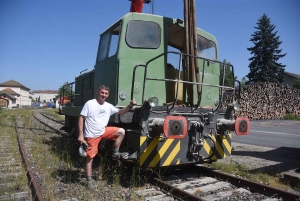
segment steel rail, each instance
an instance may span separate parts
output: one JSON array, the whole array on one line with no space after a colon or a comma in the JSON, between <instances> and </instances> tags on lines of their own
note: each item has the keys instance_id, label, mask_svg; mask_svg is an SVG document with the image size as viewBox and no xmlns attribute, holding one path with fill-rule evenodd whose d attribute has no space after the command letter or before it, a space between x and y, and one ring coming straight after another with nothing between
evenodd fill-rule
<instances>
[{"instance_id":1,"label":"steel rail","mask_svg":"<svg viewBox=\"0 0 300 201\"><path fill-rule=\"evenodd\" d=\"M51 120L61 124L64 125L63 121L60 121L56 119L54 119L46 115L41 112L38 114L40 114L45 117Z\"/></svg>"},{"instance_id":2,"label":"steel rail","mask_svg":"<svg viewBox=\"0 0 300 201\"><path fill-rule=\"evenodd\" d=\"M66 134L66 133L52 127L47 124L36 117L34 113L33 116L33 117L41 123L46 126L50 128L63 135L67 137L70 137L70 135Z\"/></svg>"},{"instance_id":3,"label":"steel rail","mask_svg":"<svg viewBox=\"0 0 300 201\"><path fill-rule=\"evenodd\" d=\"M283 198L283 200L294 200L292 201L300 200L300 195L295 193L289 192L276 188L271 187L266 185L251 181L238 177L225 173L223 173L217 170L214 170L210 168L203 166L195 166L200 169L202 170L200 172L212 177L215 177L229 182L234 185L239 187L248 188L253 191L269 196L271 196L275 195L279 197Z\"/></svg>"},{"instance_id":4,"label":"steel rail","mask_svg":"<svg viewBox=\"0 0 300 201\"><path fill-rule=\"evenodd\" d=\"M27 157L25 155L26 153L24 147L22 143L22 137L20 135L19 129L17 125L17 118L15 118L15 128L17 135L18 139L18 143L19 145L22 157L25 163L29 178L30 178L30 184L32 185L35 196L38 201L43 201L44 199L41 193L41 191L38 185L34 175L32 171L32 169Z\"/></svg>"},{"instance_id":5,"label":"steel rail","mask_svg":"<svg viewBox=\"0 0 300 201\"><path fill-rule=\"evenodd\" d=\"M173 186L172 185L165 182L157 178L151 178L152 182L156 185L163 191L167 193L171 193L172 195L173 196L181 200L196 201L204 201L206 200L202 199L199 197L189 193L183 190Z\"/></svg>"}]
</instances>

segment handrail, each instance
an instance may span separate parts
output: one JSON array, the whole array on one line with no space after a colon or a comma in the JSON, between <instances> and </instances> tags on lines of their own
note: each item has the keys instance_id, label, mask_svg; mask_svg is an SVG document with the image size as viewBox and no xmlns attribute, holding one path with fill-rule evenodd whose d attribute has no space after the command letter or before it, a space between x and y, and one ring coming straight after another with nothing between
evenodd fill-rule
<instances>
[{"instance_id":1,"label":"handrail","mask_svg":"<svg viewBox=\"0 0 300 201\"><path fill-rule=\"evenodd\" d=\"M143 81L142 101L144 101L144 97L146 81L147 80L165 81L178 83L176 87L176 93L174 102L171 107L167 110L171 110L174 106L177 101L178 97L178 93L179 83L191 84L195 85L208 86L221 88L221 96L219 96L219 102L214 111L218 110L221 106L222 104L223 94L223 90L226 89L232 89L235 94L234 82L232 87L224 86L225 76L226 75L225 71L226 66L229 66L231 69L232 75L234 79L234 69L233 65L229 63L227 64L223 62L202 57L171 51L167 51L156 56L149 60L144 64L139 64L134 67L133 72L131 91L131 99L133 99L134 86L136 70L139 67L144 67L145 69ZM165 55L170 53L172 54L176 54L180 55L179 64L178 75L178 79L176 80L172 79L158 78L153 78L147 77L147 71L148 65L152 62ZM180 78L181 63L183 55L184 56L186 56L201 59L203 60L202 77L201 81L200 83L187 81L181 81ZM222 85L218 84L218 85L204 83L204 70L206 61L208 63L217 63L223 65L223 72ZM199 106L201 102L202 93L202 89L199 97L195 109L192 110L195 111Z\"/></svg>"},{"instance_id":2,"label":"handrail","mask_svg":"<svg viewBox=\"0 0 300 201\"><path fill-rule=\"evenodd\" d=\"M183 53L171 51L167 51L167 52L162 53L151 59L144 64L140 64L135 66L133 70L131 90L131 99L133 99L134 84L135 78L135 73L137 68L140 67L144 67L145 69L143 83L142 101L144 100L145 90L146 80L166 81L170 82L174 82L178 83L176 89L175 99L174 102L169 110L171 110L174 106L177 101L178 97L179 82L180 83L190 84L197 85L201 85L201 93L199 97L198 96L198 101L196 107L192 110L194 111L198 108L201 102L202 96L202 87L204 86L208 86L221 88L221 96L219 96L219 102L214 111L218 110L222 105L223 93L223 89L232 89L235 93L234 82L232 87L224 86L225 76L226 75L225 71L225 67L227 66L231 67L231 71L234 78L234 69L233 65L229 63L227 65L226 63L215 60L210 59L198 56L191 55ZM161 78L153 78L147 77L147 69L149 64L159 58L169 53L173 54L177 54L180 55L179 64L178 74L178 78L180 78L180 74L181 66L182 56L187 56L195 58L202 59L203 61L202 76L201 83L186 81L182 81L179 79L177 80ZM218 85L208 84L204 83L204 69L206 61L208 63L215 63L222 64L223 66L223 74L222 85Z\"/></svg>"}]
</instances>

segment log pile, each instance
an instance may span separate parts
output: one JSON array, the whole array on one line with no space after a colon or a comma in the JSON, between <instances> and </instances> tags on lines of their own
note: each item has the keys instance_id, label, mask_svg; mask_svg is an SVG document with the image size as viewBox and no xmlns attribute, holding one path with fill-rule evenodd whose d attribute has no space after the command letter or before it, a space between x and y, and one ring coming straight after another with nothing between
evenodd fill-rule
<instances>
[{"instance_id":1,"label":"log pile","mask_svg":"<svg viewBox=\"0 0 300 201\"><path fill-rule=\"evenodd\" d=\"M235 111L235 117L247 116L251 120L276 119L282 119L288 114L295 115L300 117L300 89L295 89L287 85L279 85L275 83L257 83L255 84L246 86L241 88L241 92L240 93L241 97L240 102L240 107L238 111ZM230 101L233 94L228 92L223 94L222 108L225 109ZM235 93L235 100L237 100L237 93Z\"/></svg>"}]
</instances>

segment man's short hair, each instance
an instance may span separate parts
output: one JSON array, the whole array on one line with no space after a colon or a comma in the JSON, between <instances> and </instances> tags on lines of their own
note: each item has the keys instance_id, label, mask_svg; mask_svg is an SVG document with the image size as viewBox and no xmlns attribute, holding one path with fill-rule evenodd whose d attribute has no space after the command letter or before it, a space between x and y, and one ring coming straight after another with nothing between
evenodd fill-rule
<instances>
[{"instance_id":1,"label":"man's short hair","mask_svg":"<svg viewBox=\"0 0 300 201\"><path fill-rule=\"evenodd\" d=\"M110 88L108 86L104 85L100 85L99 89L97 90L99 91L103 89L105 90L110 91Z\"/></svg>"}]
</instances>

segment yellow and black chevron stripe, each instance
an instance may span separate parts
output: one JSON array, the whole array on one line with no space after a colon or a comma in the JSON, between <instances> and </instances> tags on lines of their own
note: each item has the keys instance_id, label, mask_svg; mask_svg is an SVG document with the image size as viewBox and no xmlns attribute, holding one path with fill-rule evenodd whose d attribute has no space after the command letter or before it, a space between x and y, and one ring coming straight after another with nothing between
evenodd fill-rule
<instances>
[{"instance_id":1,"label":"yellow and black chevron stripe","mask_svg":"<svg viewBox=\"0 0 300 201\"><path fill-rule=\"evenodd\" d=\"M228 134L230 135L220 135L212 136L213 139L216 145L216 148L214 156L210 159L213 160L215 160L225 158L231 155L231 144L232 134ZM213 143L210 139L206 138L204 142L204 149L205 153L201 153L207 156L210 156L213 152Z\"/></svg>"},{"instance_id":2,"label":"yellow and black chevron stripe","mask_svg":"<svg viewBox=\"0 0 300 201\"><path fill-rule=\"evenodd\" d=\"M141 136L140 139L140 165L142 167L160 167L165 166L176 165L180 164L180 158L179 156L181 143L180 139L164 139L160 137L154 138L148 138L145 136Z\"/></svg>"},{"instance_id":3,"label":"yellow and black chevron stripe","mask_svg":"<svg viewBox=\"0 0 300 201\"><path fill-rule=\"evenodd\" d=\"M170 139L158 137L156 138L149 138L146 136L140 136L140 152L139 163L141 167L148 167L153 168L158 167L162 167L174 165L178 165L188 163L196 163L199 161L192 161L188 156L189 149L187 139ZM210 159L215 160L227 157L227 156L231 155L231 142L232 134L227 135L219 135L213 138L216 145L216 150L215 155ZM204 147L200 151L200 155L204 157L210 156L213 152L214 144L211 140L207 138L204 142Z\"/></svg>"}]
</instances>

